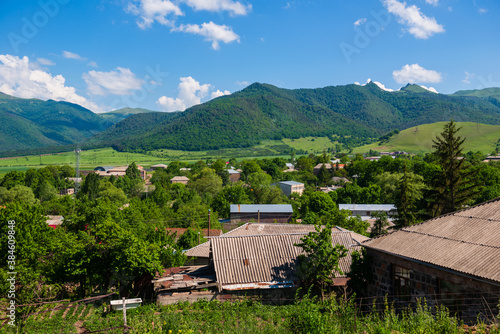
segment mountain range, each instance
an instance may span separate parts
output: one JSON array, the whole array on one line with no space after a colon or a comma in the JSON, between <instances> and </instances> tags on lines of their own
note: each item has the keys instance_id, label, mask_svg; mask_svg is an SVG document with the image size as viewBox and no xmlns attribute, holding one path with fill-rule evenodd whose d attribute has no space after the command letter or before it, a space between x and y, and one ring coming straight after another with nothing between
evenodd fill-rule
<instances>
[{"instance_id":1,"label":"mountain range","mask_svg":"<svg viewBox=\"0 0 500 334\"><path fill-rule=\"evenodd\" d=\"M477 122L491 124L500 124L500 102L494 96L498 89L478 97L471 93L456 95L447 95L434 93L417 85L408 85L395 92L388 92L372 82L363 86L357 85L335 86L313 89L283 89L267 84L255 83L240 91L190 108L183 112L168 114L151 113L131 116L124 121L109 128L91 139L91 143L110 144L120 151L138 151L166 148L181 150L205 150L253 146L266 139L298 138L308 136L326 136L344 141L348 139L355 143L377 138L395 129L405 129L417 125L451 120ZM126 125L130 132L125 134L122 128Z\"/></svg>"},{"instance_id":2,"label":"mountain range","mask_svg":"<svg viewBox=\"0 0 500 334\"><path fill-rule=\"evenodd\" d=\"M0 93L0 152L17 152L36 149L40 152L78 143L90 147L112 146L120 151L139 151L166 148L182 150L204 150L253 146L266 139L298 138L308 136L325 136L342 141L367 142L395 129L401 130L417 125L451 120L476 122L490 124L500 124L500 88L490 88L472 91L460 91L450 95L434 93L417 85L407 85L398 91L390 92L371 82L363 86L357 85L334 86L312 89L285 89L267 84L255 83L238 92L197 105L182 112L164 113L141 109L126 108L102 114L96 114L78 105L72 103L18 98Z\"/></svg>"}]
</instances>

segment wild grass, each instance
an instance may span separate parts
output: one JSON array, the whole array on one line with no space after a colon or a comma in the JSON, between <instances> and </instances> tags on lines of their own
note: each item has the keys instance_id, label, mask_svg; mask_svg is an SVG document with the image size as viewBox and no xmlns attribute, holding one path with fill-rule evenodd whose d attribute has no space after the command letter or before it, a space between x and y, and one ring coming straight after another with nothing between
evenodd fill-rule
<instances>
[{"instance_id":1,"label":"wild grass","mask_svg":"<svg viewBox=\"0 0 500 334\"><path fill-rule=\"evenodd\" d=\"M183 302L172 305L162 306L151 304L127 311L127 321L130 328L129 333L148 334L173 333L177 334L188 333L317 333L364 333L368 334L417 333L434 334L451 333L471 333L472 328L464 325L461 321L450 315L446 307L429 308L424 301L413 308L398 312L386 303L385 308L381 310L360 310L353 301L344 302L333 298L322 301L306 297L286 305L275 306L265 305L259 301L245 300L221 302L217 301L200 301L193 303ZM84 329L90 332L123 326L122 312L109 311L109 306L102 305L82 314L69 312L64 316L63 310L51 316L28 320L23 328L23 333L75 333ZM474 333L500 334L498 324L490 324L478 323L473 329ZM122 333L123 329L106 330L107 333Z\"/></svg>"}]
</instances>

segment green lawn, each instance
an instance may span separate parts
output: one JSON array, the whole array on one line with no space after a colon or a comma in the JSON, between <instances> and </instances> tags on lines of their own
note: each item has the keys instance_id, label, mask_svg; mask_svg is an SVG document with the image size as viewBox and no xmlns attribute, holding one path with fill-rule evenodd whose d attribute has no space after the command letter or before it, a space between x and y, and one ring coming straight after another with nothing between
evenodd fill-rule
<instances>
[{"instance_id":1,"label":"green lawn","mask_svg":"<svg viewBox=\"0 0 500 334\"><path fill-rule=\"evenodd\" d=\"M404 151L412 153L425 153L433 151L432 144L432 140L443 131L443 126L448 122L437 122L439 123L427 124L410 128L402 131L397 135L393 136L388 142L381 145L378 142L371 144L355 148L352 153L367 153L370 149L378 151ZM497 142L500 138L500 126L467 122L460 122L456 124L462 128L457 134L463 138L466 138L464 145L464 152L473 151L480 151L486 154L490 154L495 148Z\"/></svg>"}]
</instances>

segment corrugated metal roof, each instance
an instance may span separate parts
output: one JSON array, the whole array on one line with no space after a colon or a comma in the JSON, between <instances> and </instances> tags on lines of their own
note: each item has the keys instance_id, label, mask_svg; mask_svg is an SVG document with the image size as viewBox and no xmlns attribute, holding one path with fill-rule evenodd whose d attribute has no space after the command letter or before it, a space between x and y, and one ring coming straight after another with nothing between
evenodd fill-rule
<instances>
[{"instance_id":1,"label":"corrugated metal roof","mask_svg":"<svg viewBox=\"0 0 500 334\"><path fill-rule=\"evenodd\" d=\"M259 211L262 213L293 213L292 205L288 204L230 204L230 213L256 213Z\"/></svg>"},{"instance_id":2,"label":"corrugated metal roof","mask_svg":"<svg viewBox=\"0 0 500 334\"><path fill-rule=\"evenodd\" d=\"M281 181L283 182L279 182L279 184L283 184L291 186L296 185L303 185L305 184L300 182L294 181Z\"/></svg>"},{"instance_id":3,"label":"corrugated metal roof","mask_svg":"<svg viewBox=\"0 0 500 334\"><path fill-rule=\"evenodd\" d=\"M463 273L500 282L500 198L473 207L426 221L420 224L401 229L390 234L363 243L366 247L405 257Z\"/></svg>"},{"instance_id":4,"label":"corrugated metal roof","mask_svg":"<svg viewBox=\"0 0 500 334\"><path fill-rule=\"evenodd\" d=\"M298 280L296 273L298 257L304 251L299 247L295 246L307 232L297 234L263 235L212 238L210 241L213 253L214 266L218 284L239 284L263 282L275 282L294 281ZM362 249L351 237L350 232L334 232L332 236L332 243L345 245L348 250L348 255L340 260L339 265L344 274L349 271L351 262L351 252ZM337 273L336 277L346 277Z\"/></svg>"},{"instance_id":5,"label":"corrugated metal roof","mask_svg":"<svg viewBox=\"0 0 500 334\"><path fill-rule=\"evenodd\" d=\"M269 223L247 223L220 236L221 237L243 236L258 235L290 234L300 233L305 234L315 231L315 225L305 224L291 224ZM210 246L208 241L186 251L185 254L189 257L198 257L209 258ZM345 232L350 232L352 239L360 243L370 238L342 228L340 227L336 227L332 229L332 233Z\"/></svg>"},{"instance_id":6,"label":"corrugated metal roof","mask_svg":"<svg viewBox=\"0 0 500 334\"><path fill-rule=\"evenodd\" d=\"M391 204L339 204L339 210L344 210L342 209L353 211L387 211L396 210L395 206Z\"/></svg>"}]
</instances>

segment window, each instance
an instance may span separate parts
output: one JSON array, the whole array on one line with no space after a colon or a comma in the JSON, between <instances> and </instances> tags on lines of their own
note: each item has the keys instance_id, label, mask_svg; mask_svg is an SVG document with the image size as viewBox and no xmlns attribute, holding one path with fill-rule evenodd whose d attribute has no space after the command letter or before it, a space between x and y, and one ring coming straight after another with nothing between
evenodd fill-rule
<instances>
[{"instance_id":1,"label":"window","mask_svg":"<svg viewBox=\"0 0 500 334\"><path fill-rule=\"evenodd\" d=\"M411 289L411 285L410 278L411 270L395 265L394 264L393 269L394 293L402 299L400 300L409 301L410 299Z\"/></svg>"}]
</instances>

